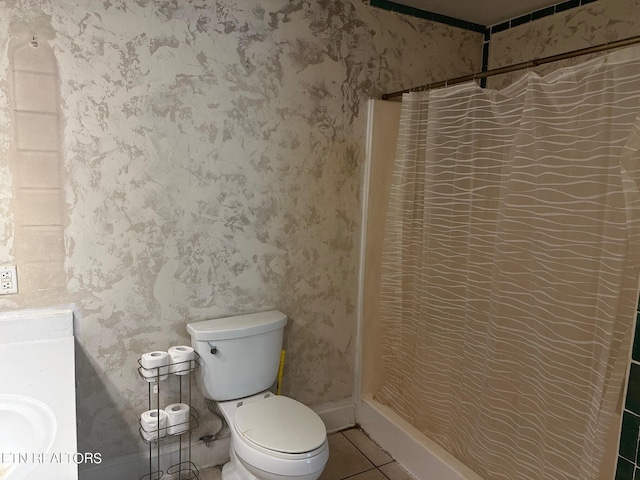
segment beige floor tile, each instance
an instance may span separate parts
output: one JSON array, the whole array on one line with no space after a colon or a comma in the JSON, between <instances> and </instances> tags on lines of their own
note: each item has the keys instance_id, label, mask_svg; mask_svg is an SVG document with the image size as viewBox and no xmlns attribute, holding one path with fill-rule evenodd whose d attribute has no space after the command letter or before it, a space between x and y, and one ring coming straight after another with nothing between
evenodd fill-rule
<instances>
[{"instance_id":1,"label":"beige floor tile","mask_svg":"<svg viewBox=\"0 0 640 480\"><path fill-rule=\"evenodd\" d=\"M377 469L373 469L350 477L348 480L387 480L385 476Z\"/></svg>"},{"instance_id":2,"label":"beige floor tile","mask_svg":"<svg viewBox=\"0 0 640 480\"><path fill-rule=\"evenodd\" d=\"M329 460L319 480L339 480L349 476L357 474L375 467L349 440L340 433L336 433L328 436L330 452Z\"/></svg>"},{"instance_id":3,"label":"beige floor tile","mask_svg":"<svg viewBox=\"0 0 640 480\"><path fill-rule=\"evenodd\" d=\"M389 480L414 480L414 477L404 470L396 461L379 467L380 469Z\"/></svg>"},{"instance_id":4,"label":"beige floor tile","mask_svg":"<svg viewBox=\"0 0 640 480\"><path fill-rule=\"evenodd\" d=\"M375 466L383 465L393 461L391 457L374 442L361 430L354 428L342 432L344 436L356 446Z\"/></svg>"},{"instance_id":5,"label":"beige floor tile","mask_svg":"<svg viewBox=\"0 0 640 480\"><path fill-rule=\"evenodd\" d=\"M209 468L202 470L200 470L199 480L220 480L221 478L221 467L211 467L213 468Z\"/></svg>"}]
</instances>

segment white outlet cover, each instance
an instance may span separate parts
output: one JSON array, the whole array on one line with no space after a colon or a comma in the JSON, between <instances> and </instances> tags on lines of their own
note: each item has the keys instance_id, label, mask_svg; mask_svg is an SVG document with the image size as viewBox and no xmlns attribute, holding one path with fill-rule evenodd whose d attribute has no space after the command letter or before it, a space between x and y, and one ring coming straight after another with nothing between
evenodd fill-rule
<instances>
[{"instance_id":1,"label":"white outlet cover","mask_svg":"<svg viewBox=\"0 0 640 480\"><path fill-rule=\"evenodd\" d=\"M0 295L13 294L18 294L18 287L17 270L16 266L0 266Z\"/></svg>"}]
</instances>

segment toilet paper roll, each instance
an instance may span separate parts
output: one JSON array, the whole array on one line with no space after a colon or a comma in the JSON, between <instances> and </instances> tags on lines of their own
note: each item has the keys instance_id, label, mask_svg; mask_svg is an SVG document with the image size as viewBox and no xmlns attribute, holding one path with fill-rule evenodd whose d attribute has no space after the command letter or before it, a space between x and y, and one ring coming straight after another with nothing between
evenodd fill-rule
<instances>
[{"instance_id":1,"label":"toilet paper roll","mask_svg":"<svg viewBox=\"0 0 640 480\"><path fill-rule=\"evenodd\" d=\"M190 372L193 367L193 361L195 357L195 353L193 348L189 346L174 346L169 348L168 353L170 357L170 373L173 373L177 375L184 375Z\"/></svg>"},{"instance_id":2,"label":"toilet paper roll","mask_svg":"<svg viewBox=\"0 0 640 480\"><path fill-rule=\"evenodd\" d=\"M170 358L168 352L160 351L155 351L143 354L140 361L142 368L141 372L143 376L149 382L154 382L158 380L165 380L168 376L169 367L168 366Z\"/></svg>"},{"instance_id":3,"label":"toilet paper roll","mask_svg":"<svg viewBox=\"0 0 640 480\"><path fill-rule=\"evenodd\" d=\"M177 403L166 406L164 410L167 416L167 430L168 434L173 435L179 434L189 430L189 406L183 403Z\"/></svg>"},{"instance_id":4,"label":"toilet paper roll","mask_svg":"<svg viewBox=\"0 0 640 480\"><path fill-rule=\"evenodd\" d=\"M168 417L166 411L155 409L153 410L149 410L141 414L140 421L142 435L145 440L150 441L166 436L167 432L167 421Z\"/></svg>"}]
</instances>

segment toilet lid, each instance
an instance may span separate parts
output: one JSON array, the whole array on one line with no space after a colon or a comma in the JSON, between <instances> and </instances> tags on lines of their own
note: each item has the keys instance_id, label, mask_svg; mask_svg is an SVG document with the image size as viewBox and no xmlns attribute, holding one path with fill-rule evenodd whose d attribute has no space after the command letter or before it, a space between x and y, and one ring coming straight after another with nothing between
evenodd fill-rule
<instances>
[{"instance_id":1,"label":"toilet lid","mask_svg":"<svg viewBox=\"0 0 640 480\"><path fill-rule=\"evenodd\" d=\"M326 438L326 429L320 417L311 409L299 402L287 397L273 395L262 400L248 403L238 407L235 413L234 422L238 432L251 442L269 450L285 453L302 453L311 451L321 446Z\"/></svg>"}]
</instances>

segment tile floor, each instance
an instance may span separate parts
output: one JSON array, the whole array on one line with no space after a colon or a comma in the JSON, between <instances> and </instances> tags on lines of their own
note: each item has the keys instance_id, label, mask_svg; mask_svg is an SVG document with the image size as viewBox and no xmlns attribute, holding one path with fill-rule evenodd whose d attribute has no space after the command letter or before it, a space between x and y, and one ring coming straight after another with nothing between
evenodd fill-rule
<instances>
[{"instance_id":1,"label":"tile floor","mask_svg":"<svg viewBox=\"0 0 640 480\"><path fill-rule=\"evenodd\" d=\"M319 480L340 480L344 479L355 480L414 480L408 473L362 431L356 428L347 430L329 435L330 457L326 467ZM220 467L215 467L200 471L200 480L220 480Z\"/></svg>"},{"instance_id":2,"label":"tile floor","mask_svg":"<svg viewBox=\"0 0 640 480\"><path fill-rule=\"evenodd\" d=\"M339 480L347 478L351 480L414 480L407 472L361 430L355 428L329 435L330 457L326 467L319 480Z\"/></svg>"}]
</instances>

